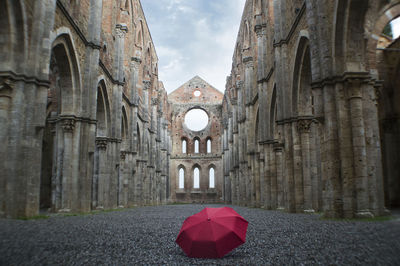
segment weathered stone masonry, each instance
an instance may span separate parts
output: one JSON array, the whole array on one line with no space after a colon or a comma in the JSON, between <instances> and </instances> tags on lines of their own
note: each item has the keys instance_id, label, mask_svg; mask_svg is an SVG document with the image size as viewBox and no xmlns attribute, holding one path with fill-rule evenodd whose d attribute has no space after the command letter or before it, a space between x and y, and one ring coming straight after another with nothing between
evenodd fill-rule
<instances>
[{"instance_id":1,"label":"weathered stone masonry","mask_svg":"<svg viewBox=\"0 0 400 266\"><path fill-rule=\"evenodd\" d=\"M222 179L221 144L221 132L222 102L223 94L210 85L198 76L192 79L168 95L168 99L170 104L171 118L171 134L172 148L170 160L170 174L171 180L170 193L172 201L183 202L222 202ZM185 123L185 114L192 109L200 109L205 111L208 116L208 123L205 128L199 131L193 131L189 129ZM194 187L194 174L196 167L199 172L199 188ZM214 178L214 187L210 187L210 178ZM183 187L180 188L179 179L183 178ZM195 145L198 145L198 151L195 150Z\"/></svg>"},{"instance_id":2,"label":"weathered stone masonry","mask_svg":"<svg viewBox=\"0 0 400 266\"><path fill-rule=\"evenodd\" d=\"M294 212L322 212L329 217L369 217L387 214L387 208L400 207L400 72L399 39L393 40L382 32L385 26L400 14L400 0L246 0L235 48L231 73L227 80L225 94L221 94L199 77L195 77L168 96L158 77L158 59L139 0L100 1L96 0L69 1L65 0L0 0L0 144L0 217L23 217L37 215L40 210L56 212L77 212L149 204L162 204L169 201L192 202L224 202ZM185 114L192 108L201 108L207 112L209 119L207 126L199 131L189 131L183 122Z\"/></svg>"},{"instance_id":3,"label":"weathered stone masonry","mask_svg":"<svg viewBox=\"0 0 400 266\"><path fill-rule=\"evenodd\" d=\"M51 0L39 1L21 0L15 1L1 0L0 5L2 25L0 47L0 85L1 141L4 146L0 154L1 167L0 188L0 217L17 217L37 215L40 209L62 212L83 212L95 209L106 209L146 204L159 204L167 202L168 172L169 141L166 92L158 80L157 57L139 0L109 1L86 0L78 1Z\"/></svg>"},{"instance_id":4,"label":"weathered stone masonry","mask_svg":"<svg viewBox=\"0 0 400 266\"><path fill-rule=\"evenodd\" d=\"M247 0L244 10L233 57L232 71L227 81L223 105L223 149L225 200L236 204L258 206L270 209L284 209L291 212L321 212L330 217L368 217L387 213L386 207L398 206L400 179L398 172L398 130L398 112L391 107L399 98L394 88L398 88L399 55L394 53L398 40L390 41L379 50L377 46L383 29L388 22L399 15L400 1L335 1Z\"/></svg>"}]
</instances>

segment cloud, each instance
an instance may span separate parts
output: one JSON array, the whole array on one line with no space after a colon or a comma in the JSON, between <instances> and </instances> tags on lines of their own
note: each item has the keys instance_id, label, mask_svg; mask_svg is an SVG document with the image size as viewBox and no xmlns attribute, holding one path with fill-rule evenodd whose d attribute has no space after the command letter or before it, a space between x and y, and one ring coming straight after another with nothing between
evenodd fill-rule
<instances>
[{"instance_id":1,"label":"cloud","mask_svg":"<svg viewBox=\"0 0 400 266\"><path fill-rule=\"evenodd\" d=\"M159 59L159 76L169 93L197 74L219 90L224 91L226 78L230 73L232 57L242 12L246 0L156 0L141 0L142 4Z\"/></svg>"}]
</instances>

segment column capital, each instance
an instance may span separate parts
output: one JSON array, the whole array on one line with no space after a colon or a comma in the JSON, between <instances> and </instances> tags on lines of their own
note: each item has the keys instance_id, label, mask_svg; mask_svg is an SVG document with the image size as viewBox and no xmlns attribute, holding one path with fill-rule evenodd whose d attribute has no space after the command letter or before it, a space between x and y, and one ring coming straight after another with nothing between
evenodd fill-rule
<instances>
[{"instance_id":1,"label":"column capital","mask_svg":"<svg viewBox=\"0 0 400 266\"><path fill-rule=\"evenodd\" d=\"M143 89L146 90L150 89L151 85L151 81L147 80L144 80L143 83L144 86Z\"/></svg>"},{"instance_id":2,"label":"column capital","mask_svg":"<svg viewBox=\"0 0 400 266\"><path fill-rule=\"evenodd\" d=\"M62 118L62 127L64 132L71 132L69 133L73 132L75 125L75 119L71 118Z\"/></svg>"},{"instance_id":3,"label":"column capital","mask_svg":"<svg viewBox=\"0 0 400 266\"><path fill-rule=\"evenodd\" d=\"M117 24L116 27L116 33L119 38L124 38L126 33L128 32L128 28L126 24L120 23L122 24Z\"/></svg>"},{"instance_id":4,"label":"column capital","mask_svg":"<svg viewBox=\"0 0 400 266\"><path fill-rule=\"evenodd\" d=\"M95 143L98 149L101 150L106 150L107 146L107 138L105 137L97 137L95 141Z\"/></svg>"},{"instance_id":5,"label":"column capital","mask_svg":"<svg viewBox=\"0 0 400 266\"><path fill-rule=\"evenodd\" d=\"M243 85L244 82L240 80L236 82L236 87L238 90L242 89Z\"/></svg>"},{"instance_id":6,"label":"column capital","mask_svg":"<svg viewBox=\"0 0 400 266\"><path fill-rule=\"evenodd\" d=\"M139 57L131 57L131 65L139 65L143 62L142 61Z\"/></svg>"},{"instance_id":7,"label":"column capital","mask_svg":"<svg viewBox=\"0 0 400 266\"><path fill-rule=\"evenodd\" d=\"M297 124L297 128L300 133L310 133L312 121L311 119L302 119L298 120Z\"/></svg>"},{"instance_id":8,"label":"column capital","mask_svg":"<svg viewBox=\"0 0 400 266\"><path fill-rule=\"evenodd\" d=\"M254 65L253 62L253 57L249 56L245 57L243 57L242 61L246 68L247 67L252 67Z\"/></svg>"}]
</instances>

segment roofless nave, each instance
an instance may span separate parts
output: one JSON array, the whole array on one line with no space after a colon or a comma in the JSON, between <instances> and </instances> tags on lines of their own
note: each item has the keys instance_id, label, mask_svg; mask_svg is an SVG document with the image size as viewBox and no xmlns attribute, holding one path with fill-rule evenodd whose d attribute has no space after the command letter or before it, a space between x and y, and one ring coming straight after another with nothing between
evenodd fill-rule
<instances>
[{"instance_id":1,"label":"roofless nave","mask_svg":"<svg viewBox=\"0 0 400 266\"><path fill-rule=\"evenodd\" d=\"M394 40L384 28L392 20L400 15L400 0L364 1L268 0L247 0L236 43L231 74L227 80L225 94L221 95L197 76L168 97L158 77L158 59L139 0L108 1L86 0L79 1L55 0L34 1L26 0L0 0L0 106L0 142L4 144L0 152L0 217L34 216L42 209L58 212L77 212L180 201L217 201L297 212L321 212L330 217L364 217L384 215L388 208L400 206L400 168L399 83L400 72L399 39ZM183 122L186 112L199 107L208 113L208 121L204 129L191 132Z\"/></svg>"}]
</instances>

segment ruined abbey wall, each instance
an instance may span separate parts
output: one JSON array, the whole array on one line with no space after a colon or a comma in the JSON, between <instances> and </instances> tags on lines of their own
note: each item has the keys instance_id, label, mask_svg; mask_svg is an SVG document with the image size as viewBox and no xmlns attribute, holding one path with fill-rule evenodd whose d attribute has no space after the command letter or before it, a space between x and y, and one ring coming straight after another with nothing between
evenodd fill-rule
<instances>
[{"instance_id":1,"label":"ruined abbey wall","mask_svg":"<svg viewBox=\"0 0 400 266\"><path fill-rule=\"evenodd\" d=\"M170 172L171 182L170 189L171 201L176 202L222 202L222 180L221 141L221 134L222 102L223 94L210 85L199 77L197 76L192 79L168 95L168 100L170 104L171 118L171 139L172 145L170 161ZM208 117L208 122L204 128L197 131L191 130L185 123L185 117L188 112L194 109L200 109L205 111ZM195 186L195 172L198 171L198 177L199 187ZM197 150L194 145L198 145Z\"/></svg>"},{"instance_id":2,"label":"ruined abbey wall","mask_svg":"<svg viewBox=\"0 0 400 266\"><path fill-rule=\"evenodd\" d=\"M86 0L79 1L53 0L39 1L0 1L1 19L2 26L0 48L0 110L1 128L0 139L3 144L0 154L1 167L0 186L0 217L20 217L37 215L40 210L59 212L84 212L96 209L107 209L145 204L164 204L168 196L168 167L169 145L167 96L162 84L158 79L158 59L139 0L108 1Z\"/></svg>"},{"instance_id":3,"label":"ruined abbey wall","mask_svg":"<svg viewBox=\"0 0 400 266\"><path fill-rule=\"evenodd\" d=\"M296 212L322 212L329 217L369 217L387 214L387 208L400 207L400 92L400 70L399 41L383 34L384 27L400 14L400 0L246 0L233 56L231 73L228 77L224 96L200 78L195 77L168 96L158 76L158 59L139 0L100 1L96 0L0 0L0 144L0 217L24 217L38 215L39 211L76 212L165 203L169 201L192 202L222 202ZM209 122L203 130L192 131L185 128L184 115L194 107L207 111ZM183 140L187 148L183 153Z\"/></svg>"},{"instance_id":4,"label":"ruined abbey wall","mask_svg":"<svg viewBox=\"0 0 400 266\"><path fill-rule=\"evenodd\" d=\"M393 88L398 86L398 80L392 76L399 73L398 58L389 49L377 51L377 43L384 27L389 21L399 15L399 1L382 1L248 0L245 6L233 57L232 70L227 82L223 105L223 149L225 200L234 204L258 206L270 209L283 209L290 212L322 212L329 217L366 217L385 214L387 207L398 205L398 193L400 186L398 167L398 112L389 106L399 100L398 93L393 94ZM383 61L382 54L390 55L394 62ZM395 97L388 100L388 95Z\"/></svg>"}]
</instances>

